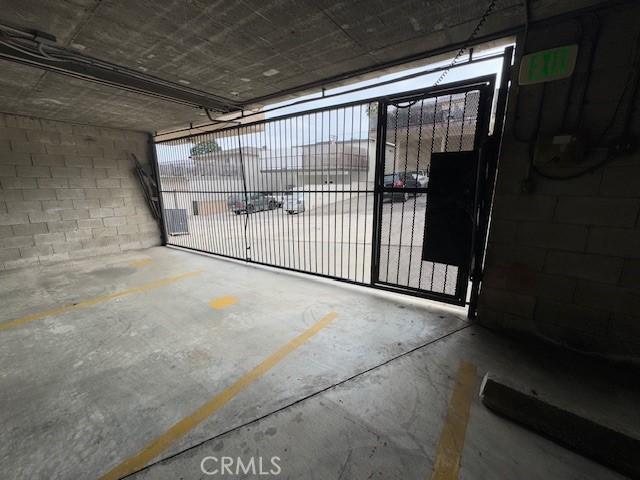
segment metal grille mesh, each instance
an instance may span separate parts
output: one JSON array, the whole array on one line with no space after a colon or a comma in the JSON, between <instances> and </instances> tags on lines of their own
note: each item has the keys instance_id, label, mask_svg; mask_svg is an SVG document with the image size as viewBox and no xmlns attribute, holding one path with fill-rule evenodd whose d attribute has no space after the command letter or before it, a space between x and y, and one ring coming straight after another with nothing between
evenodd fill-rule
<instances>
[{"instance_id":1,"label":"metal grille mesh","mask_svg":"<svg viewBox=\"0 0 640 480\"><path fill-rule=\"evenodd\" d=\"M161 144L157 148L161 190L170 244L254 262L369 284L372 236L376 122L377 115L375 104L363 104L291 116Z\"/></svg>"},{"instance_id":2,"label":"metal grille mesh","mask_svg":"<svg viewBox=\"0 0 640 480\"><path fill-rule=\"evenodd\" d=\"M387 105L384 172L384 187L398 187L383 194L380 242L379 282L454 296L458 279L458 266L422 261L431 153L469 151L475 149L475 142L480 95L480 91L468 91L463 93L419 99L404 103Z\"/></svg>"}]
</instances>

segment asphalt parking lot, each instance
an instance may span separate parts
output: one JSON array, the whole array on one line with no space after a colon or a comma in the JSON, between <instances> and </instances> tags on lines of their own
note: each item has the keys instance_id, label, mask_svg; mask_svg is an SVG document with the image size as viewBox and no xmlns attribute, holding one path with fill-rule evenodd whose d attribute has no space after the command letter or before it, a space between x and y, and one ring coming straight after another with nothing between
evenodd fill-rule
<instances>
[{"instance_id":1,"label":"asphalt parking lot","mask_svg":"<svg viewBox=\"0 0 640 480\"><path fill-rule=\"evenodd\" d=\"M171 244L242 259L246 256L256 262L366 283L370 283L373 237L374 203L373 194L352 194L332 192L322 194L302 193L307 208L301 213L290 215L282 208L237 215L225 207L209 215L188 215L189 233L168 237ZM380 237L380 256L379 281L432 291L454 293L457 267L421 261L426 209L426 195L409 198L406 202L384 202L383 207Z\"/></svg>"}]
</instances>

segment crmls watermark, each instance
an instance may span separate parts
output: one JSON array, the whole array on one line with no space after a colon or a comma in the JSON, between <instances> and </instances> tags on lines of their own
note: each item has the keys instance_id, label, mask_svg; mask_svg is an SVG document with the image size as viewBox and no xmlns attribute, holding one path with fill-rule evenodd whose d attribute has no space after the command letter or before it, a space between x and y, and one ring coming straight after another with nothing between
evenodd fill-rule
<instances>
[{"instance_id":1,"label":"crmls watermark","mask_svg":"<svg viewBox=\"0 0 640 480\"><path fill-rule=\"evenodd\" d=\"M206 456L201 461L200 467L202 472L206 475L212 476L217 475L235 475L246 474L270 476L278 476L282 471L280 464L281 458L276 456L264 460L263 457L251 457L247 460L244 460L240 457L234 457L224 456L220 457L210 456Z\"/></svg>"}]
</instances>

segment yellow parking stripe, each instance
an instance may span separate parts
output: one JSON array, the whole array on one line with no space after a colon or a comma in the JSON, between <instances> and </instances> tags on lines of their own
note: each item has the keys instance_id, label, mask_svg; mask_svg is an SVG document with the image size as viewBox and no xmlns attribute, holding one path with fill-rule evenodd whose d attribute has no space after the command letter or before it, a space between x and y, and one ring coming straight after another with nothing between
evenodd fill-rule
<instances>
[{"instance_id":1,"label":"yellow parking stripe","mask_svg":"<svg viewBox=\"0 0 640 480\"><path fill-rule=\"evenodd\" d=\"M130 262L129 261L129 265L135 268L139 268L148 265L152 263L152 259L137 259L139 260L134 260Z\"/></svg>"},{"instance_id":2,"label":"yellow parking stripe","mask_svg":"<svg viewBox=\"0 0 640 480\"><path fill-rule=\"evenodd\" d=\"M334 311L325 316L304 332L292 340L268 357L260 364L244 375L229 387L198 408L195 412L176 423L171 428L151 442L136 454L123 462L104 475L100 480L116 480L122 477L142 468L168 448L175 442L228 403L237 395L255 381L260 378L288 355L306 342L333 321L338 316Z\"/></svg>"},{"instance_id":3,"label":"yellow parking stripe","mask_svg":"<svg viewBox=\"0 0 640 480\"><path fill-rule=\"evenodd\" d=\"M210 301L209 304L210 307L217 310L226 308L237 303L237 297L233 296L225 296L217 298Z\"/></svg>"},{"instance_id":4,"label":"yellow parking stripe","mask_svg":"<svg viewBox=\"0 0 640 480\"><path fill-rule=\"evenodd\" d=\"M475 365L468 362L461 362L458 372L456 381L439 441L434 465L431 480L457 480L458 476L469 416L471 402L474 394L477 376Z\"/></svg>"},{"instance_id":5,"label":"yellow parking stripe","mask_svg":"<svg viewBox=\"0 0 640 480\"><path fill-rule=\"evenodd\" d=\"M60 314L85 308L117 298L143 292L168 285L187 278L193 277L202 273L202 269L162 279L135 287L110 294L97 297L87 300L72 304L65 305L52 309L39 312L6 322L0 324L0 331L20 326L33 321Z\"/></svg>"}]
</instances>

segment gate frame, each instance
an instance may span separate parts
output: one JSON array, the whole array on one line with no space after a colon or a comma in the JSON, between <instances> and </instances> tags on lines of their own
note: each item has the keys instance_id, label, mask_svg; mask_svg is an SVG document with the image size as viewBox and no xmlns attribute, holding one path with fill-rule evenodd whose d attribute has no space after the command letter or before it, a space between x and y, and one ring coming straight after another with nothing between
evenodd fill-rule
<instances>
[{"instance_id":1,"label":"gate frame","mask_svg":"<svg viewBox=\"0 0 640 480\"><path fill-rule=\"evenodd\" d=\"M487 189L490 193L491 199L487 206L487 211L480 214L480 220L486 217L486 224L479 225L479 233L473 245L480 246L481 254L478 258L478 250L474 249L472 261L471 274L472 285L470 302L435 295L421 290L399 289L385 284L377 283L372 272L368 283L356 281L331 275L301 270L284 266L275 265L247 258L240 258L220 253L216 253L196 248L170 244L166 230L164 206L162 204L162 190L156 145L196 137L210 132L203 132L184 135L179 137L158 141L152 136L152 159L156 175L161 206L161 215L160 224L163 245L201 253L244 264L248 263L330 279L345 283L434 300L439 302L463 306L469 303L469 317L474 318L478 292L482 275L482 261L484 257L490 210L492 206L493 185L495 181L496 168L492 168L492 176L488 178ZM443 95L461 90L466 91L473 85L486 88L490 86L490 98L494 97L496 75L492 74L449 83L445 85L425 88L400 93L365 98L355 101L342 103L283 115L248 123L238 126L231 126L215 130L215 134L248 126L286 119L300 115L306 115L363 104L378 104L375 162L374 190L369 193L374 193L374 216L372 235L379 236L379 224L376 220L377 210L381 208L380 195L375 191L379 183L377 178L381 171L379 167L380 155L384 153L380 141L382 130L386 130L386 124L381 128L382 117L386 118L386 107L383 116L381 108L388 100L428 94ZM495 57L503 57L502 80L497 96L496 117L493 133L489 138L495 138L496 145L500 145L506 107L507 93L514 47L510 46L504 49L503 54ZM380 244L372 237L371 268L380 255L375 249ZM492 104L489 102L487 122L483 122L488 130ZM497 165L499 148L496 148L493 164Z\"/></svg>"},{"instance_id":2,"label":"gate frame","mask_svg":"<svg viewBox=\"0 0 640 480\"><path fill-rule=\"evenodd\" d=\"M475 192L479 207L477 213L478 227L474 244L470 275L471 285L469 296L468 318L472 320L476 319L479 296L484 273L484 264L488 243L488 238L499 160L501 156L509 89L513 68L515 45L510 45L503 50L503 60L499 87L497 92L495 110L495 121L491 135L487 137L485 144L481 146L479 164L485 168L485 180L482 184L484 190ZM483 171L479 168L479 174Z\"/></svg>"},{"instance_id":3,"label":"gate frame","mask_svg":"<svg viewBox=\"0 0 640 480\"><path fill-rule=\"evenodd\" d=\"M439 87L434 87L387 96L378 100L378 118L376 144L376 156L374 192L374 233L371 264L371 284L376 288L383 287L388 290L461 306L466 305L467 286L474 259L473 255L475 248L469 252L468 268L458 271L456 282L456 293L461 292L460 298L454 295L430 291L408 286L403 286L385 282L380 282L379 277L383 195L384 191L395 191L390 187L384 187L382 181L385 165L385 146L387 129L387 106L396 103L456 94L476 90L480 92L473 151L477 152L478 158L474 207L474 213L478 210L478 193L480 189L481 149L488 136L490 119L496 80L496 75L492 74L473 78ZM478 227L477 216L474 214L471 245L475 246ZM428 193L428 187L402 189L409 193L415 192ZM459 284L464 281L464 285Z\"/></svg>"}]
</instances>

